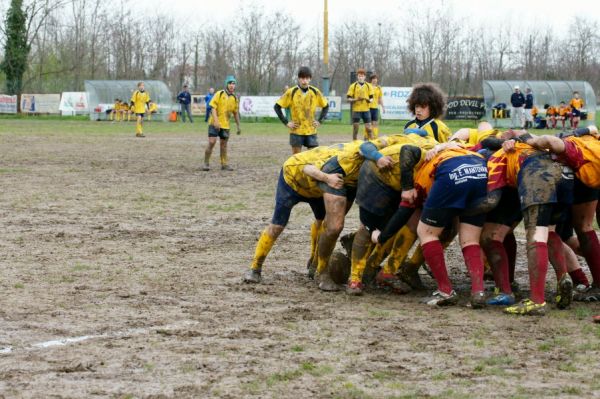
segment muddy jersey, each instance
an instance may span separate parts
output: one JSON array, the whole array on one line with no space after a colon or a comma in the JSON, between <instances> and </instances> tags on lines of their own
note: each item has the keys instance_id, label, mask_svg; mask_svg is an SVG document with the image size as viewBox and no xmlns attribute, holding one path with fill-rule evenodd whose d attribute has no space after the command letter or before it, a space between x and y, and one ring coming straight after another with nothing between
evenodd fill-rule
<instances>
[{"instance_id":1,"label":"muddy jersey","mask_svg":"<svg viewBox=\"0 0 600 399\"><path fill-rule=\"evenodd\" d=\"M238 112L239 104L239 100L234 93L230 93L226 90L219 90L214 95L209 104L211 108L216 110L218 120L221 128L226 130L230 128L230 117ZM213 125L213 115L211 112L209 119L208 124Z\"/></svg>"},{"instance_id":2,"label":"muddy jersey","mask_svg":"<svg viewBox=\"0 0 600 399\"><path fill-rule=\"evenodd\" d=\"M475 146L485 139L489 137L497 137L499 138L501 134L500 130L496 129L492 129L480 131L477 129L469 129L469 138L465 143L471 146Z\"/></svg>"},{"instance_id":3,"label":"muddy jersey","mask_svg":"<svg viewBox=\"0 0 600 399\"><path fill-rule=\"evenodd\" d=\"M316 133L316 128L313 123L316 121L315 114L317 108L322 108L328 105L328 101L316 87L310 86L305 90L298 86L293 87L287 90L277 102L283 108L290 108L291 120L295 122L300 126L290 129L290 133L301 135L311 135Z\"/></svg>"},{"instance_id":4,"label":"muddy jersey","mask_svg":"<svg viewBox=\"0 0 600 399\"><path fill-rule=\"evenodd\" d=\"M565 148L565 152L557 156L557 160L569 166L574 170L576 177L588 187L596 189L600 188L600 141L592 136L586 135L581 137L571 136L564 139Z\"/></svg>"},{"instance_id":5,"label":"muddy jersey","mask_svg":"<svg viewBox=\"0 0 600 399\"><path fill-rule=\"evenodd\" d=\"M543 152L534 148L528 144L517 142L515 145L514 151L506 152L502 149L495 152L489 159L487 164L488 170L488 191L492 191L507 186L516 188L518 175L523 163L528 157L538 155L543 155Z\"/></svg>"},{"instance_id":6,"label":"muddy jersey","mask_svg":"<svg viewBox=\"0 0 600 399\"><path fill-rule=\"evenodd\" d=\"M352 112L369 112L371 103L369 100L373 101L373 87L370 83L364 82L365 83L353 82L349 87L346 96L359 101L352 103Z\"/></svg>"},{"instance_id":7,"label":"muddy jersey","mask_svg":"<svg viewBox=\"0 0 600 399\"><path fill-rule=\"evenodd\" d=\"M377 86L373 86L373 99L371 103L370 104L370 109L378 109L379 105L379 99L383 97L382 89L378 84Z\"/></svg>"}]
</instances>

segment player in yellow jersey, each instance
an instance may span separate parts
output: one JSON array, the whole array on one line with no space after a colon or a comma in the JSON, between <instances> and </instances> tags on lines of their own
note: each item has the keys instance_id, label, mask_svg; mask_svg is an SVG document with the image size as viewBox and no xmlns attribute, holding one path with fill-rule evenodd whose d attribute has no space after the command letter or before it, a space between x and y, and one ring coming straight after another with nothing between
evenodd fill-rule
<instances>
[{"instance_id":1,"label":"player in yellow jersey","mask_svg":"<svg viewBox=\"0 0 600 399\"><path fill-rule=\"evenodd\" d=\"M312 74L311 69L303 65L298 72L298 85L287 89L280 99L275 104L274 109L282 123L290 129L290 144L292 148L292 155L301 151L303 146L310 149L318 146L317 129L325 118L328 111L328 101L316 87L310 85ZM282 113L282 108L290 110L290 118L288 118ZM317 107L322 109L318 119L315 118L315 111Z\"/></svg>"},{"instance_id":2,"label":"player in yellow jersey","mask_svg":"<svg viewBox=\"0 0 600 399\"><path fill-rule=\"evenodd\" d=\"M130 104L136 116L136 137L145 137L143 133L143 121L147 108L151 101L149 93L145 92L144 82L139 82L137 85L137 89L132 95L130 102Z\"/></svg>"},{"instance_id":3,"label":"player in yellow jersey","mask_svg":"<svg viewBox=\"0 0 600 399\"><path fill-rule=\"evenodd\" d=\"M205 151L204 165L203 170L210 171L210 158L218 136L220 140L220 155L221 169L229 171L234 169L228 164L227 147L228 141L230 134L230 118L233 114L237 129L237 135L241 134L239 112L239 100L235 93L235 89L237 81L234 76L230 75L225 79L225 89L216 92L210 102L211 112L208 129L208 144Z\"/></svg>"},{"instance_id":4,"label":"player in yellow jersey","mask_svg":"<svg viewBox=\"0 0 600 399\"><path fill-rule=\"evenodd\" d=\"M110 112L109 116L109 120L112 121L119 121L120 119L121 107L121 103L120 99L116 98L112 109Z\"/></svg>"},{"instance_id":5,"label":"player in yellow jersey","mask_svg":"<svg viewBox=\"0 0 600 399\"><path fill-rule=\"evenodd\" d=\"M148 111L148 120L151 121L152 119L152 115L158 113L158 105L155 103L153 102L149 104Z\"/></svg>"},{"instance_id":6,"label":"player in yellow jersey","mask_svg":"<svg viewBox=\"0 0 600 399\"><path fill-rule=\"evenodd\" d=\"M404 133L412 133L425 134L430 136L440 143L447 142L451 132L447 125L439 119L443 116L446 104L446 96L436 84L428 83L415 85L407 101L409 110L416 118L404 124Z\"/></svg>"},{"instance_id":7,"label":"player in yellow jersey","mask_svg":"<svg viewBox=\"0 0 600 399\"><path fill-rule=\"evenodd\" d=\"M373 88L373 100L370 104L370 109L372 128L372 138L378 138L379 130L380 108L381 106L381 112L385 114L385 107L383 101L383 93L381 88L378 84L378 76L374 73L370 78L370 82ZM365 128L365 140L369 139L368 134Z\"/></svg>"},{"instance_id":8,"label":"player in yellow jersey","mask_svg":"<svg viewBox=\"0 0 600 399\"><path fill-rule=\"evenodd\" d=\"M372 139L372 131L370 106L373 101L374 94L372 85L366 81L366 73L365 69L361 68L357 70L357 81L351 84L347 92L347 99L351 106L351 111L353 127L353 140L356 140L358 136L359 126L361 118L365 125L369 139Z\"/></svg>"}]
</instances>

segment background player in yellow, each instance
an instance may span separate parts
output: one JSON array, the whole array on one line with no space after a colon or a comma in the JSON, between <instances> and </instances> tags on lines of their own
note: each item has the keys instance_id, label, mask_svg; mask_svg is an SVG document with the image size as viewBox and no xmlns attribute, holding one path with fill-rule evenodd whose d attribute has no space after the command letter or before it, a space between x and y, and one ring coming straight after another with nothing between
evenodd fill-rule
<instances>
[{"instance_id":1,"label":"background player in yellow","mask_svg":"<svg viewBox=\"0 0 600 399\"><path fill-rule=\"evenodd\" d=\"M228 141L230 134L230 118L233 114L237 127L237 135L241 134L240 126L240 122L238 110L239 106L239 100L235 94L236 80L234 76L230 75L225 79L225 89L217 91L210 102L211 111L211 115L208 122L208 144L205 153L205 157L203 171L210 171L210 158L218 136L220 140L220 161L222 170L234 170L228 165L227 148Z\"/></svg>"},{"instance_id":2,"label":"background player in yellow","mask_svg":"<svg viewBox=\"0 0 600 399\"><path fill-rule=\"evenodd\" d=\"M370 110L372 126L372 137L376 139L379 133L378 122L380 118L380 108L381 106L381 112L385 114L385 107L383 101L383 93L381 88L378 84L378 76L374 73L370 78L370 82L373 88L373 100L370 104ZM365 127L365 139L368 139L368 133Z\"/></svg>"},{"instance_id":3,"label":"background player in yellow","mask_svg":"<svg viewBox=\"0 0 600 399\"><path fill-rule=\"evenodd\" d=\"M120 121L121 109L121 103L120 99L116 98L112 109L109 115L109 120L112 121Z\"/></svg>"},{"instance_id":4,"label":"background player in yellow","mask_svg":"<svg viewBox=\"0 0 600 399\"><path fill-rule=\"evenodd\" d=\"M372 139L371 115L370 110L370 105L373 101L373 88L371 84L366 82L366 73L365 69L361 68L357 70L357 82L352 83L349 87L347 94L348 101L351 105L353 128L353 140L356 140L358 136L359 125L361 120L365 123L365 127L367 131L367 136Z\"/></svg>"},{"instance_id":5,"label":"background player in yellow","mask_svg":"<svg viewBox=\"0 0 600 399\"><path fill-rule=\"evenodd\" d=\"M414 133L433 137L437 142L442 143L447 142L451 132L447 125L439 119L444 115L447 100L446 96L436 84L432 83L425 83L415 85L407 101L409 111L416 117L404 125L404 133Z\"/></svg>"},{"instance_id":6,"label":"background player in yellow","mask_svg":"<svg viewBox=\"0 0 600 399\"><path fill-rule=\"evenodd\" d=\"M137 85L137 90L133 94L130 102L134 112L136 115L136 137L145 137L143 133L143 121L146 111L146 109L151 101L149 93L145 92L144 82L139 82Z\"/></svg>"},{"instance_id":7,"label":"background player in yellow","mask_svg":"<svg viewBox=\"0 0 600 399\"><path fill-rule=\"evenodd\" d=\"M290 144L292 148L292 154L300 153L303 145L309 149L319 146L316 129L326 117L328 110L328 101L316 87L310 85L312 73L309 67L303 66L298 70L298 85L288 89L276 103L274 109L282 123L290 129ZM281 108L290 109L290 121L283 113ZM318 119L315 119L315 112L317 107L322 109Z\"/></svg>"}]
</instances>

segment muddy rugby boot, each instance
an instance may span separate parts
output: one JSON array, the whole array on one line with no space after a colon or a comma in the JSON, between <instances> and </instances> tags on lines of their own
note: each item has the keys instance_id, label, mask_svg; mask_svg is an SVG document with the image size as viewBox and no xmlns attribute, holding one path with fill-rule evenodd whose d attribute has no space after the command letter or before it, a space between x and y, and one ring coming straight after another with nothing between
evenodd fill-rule
<instances>
[{"instance_id":1,"label":"muddy rugby boot","mask_svg":"<svg viewBox=\"0 0 600 399\"><path fill-rule=\"evenodd\" d=\"M529 299L525 299L512 306L508 307L504 309L504 313L518 315L528 315L541 316L546 313L546 302L541 303L536 303Z\"/></svg>"},{"instance_id":2,"label":"muddy rugby boot","mask_svg":"<svg viewBox=\"0 0 600 399\"><path fill-rule=\"evenodd\" d=\"M568 274L564 274L558 283L557 292L555 299L556 304L558 309L566 309L570 305L573 298L573 284L572 280Z\"/></svg>"},{"instance_id":3,"label":"muddy rugby boot","mask_svg":"<svg viewBox=\"0 0 600 399\"><path fill-rule=\"evenodd\" d=\"M470 300L470 305L472 309L478 309L485 308L486 306L486 297L484 292L482 291L477 291L479 292L471 293Z\"/></svg>"},{"instance_id":4,"label":"muddy rugby boot","mask_svg":"<svg viewBox=\"0 0 600 399\"><path fill-rule=\"evenodd\" d=\"M394 293L399 294L405 294L411 292L411 287L407 284L398 278L396 275L392 274L384 273L383 270L378 273L376 277L376 281L379 285L384 287L388 287L392 289Z\"/></svg>"},{"instance_id":5,"label":"muddy rugby boot","mask_svg":"<svg viewBox=\"0 0 600 399\"><path fill-rule=\"evenodd\" d=\"M340 289L338 285L333 281L331 277L327 271L325 271L317 276L318 288L323 291L330 292L339 291Z\"/></svg>"},{"instance_id":6,"label":"muddy rugby boot","mask_svg":"<svg viewBox=\"0 0 600 399\"><path fill-rule=\"evenodd\" d=\"M316 260L313 260L313 258L310 258L307 263L307 271L308 277L312 280L314 280L316 272L317 266Z\"/></svg>"},{"instance_id":7,"label":"muddy rugby boot","mask_svg":"<svg viewBox=\"0 0 600 399\"><path fill-rule=\"evenodd\" d=\"M210 171L210 167L209 164L205 164L202 168L202 171Z\"/></svg>"},{"instance_id":8,"label":"muddy rugby boot","mask_svg":"<svg viewBox=\"0 0 600 399\"><path fill-rule=\"evenodd\" d=\"M245 275L243 279L244 283L260 283L261 281L261 270L259 269L250 269Z\"/></svg>"},{"instance_id":9,"label":"muddy rugby boot","mask_svg":"<svg viewBox=\"0 0 600 399\"><path fill-rule=\"evenodd\" d=\"M419 274L419 267L413 267L412 264L404 263L399 269L397 273L398 278L410 286L413 290L425 290L426 287L423 284Z\"/></svg>"},{"instance_id":10,"label":"muddy rugby boot","mask_svg":"<svg viewBox=\"0 0 600 399\"><path fill-rule=\"evenodd\" d=\"M229 165L222 165L221 168L221 170L228 171L233 171L234 169Z\"/></svg>"},{"instance_id":11,"label":"muddy rugby boot","mask_svg":"<svg viewBox=\"0 0 600 399\"><path fill-rule=\"evenodd\" d=\"M453 290L448 294L447 294L437 290L433 292L432 296L426 298L422 300L422 303L426 304L433 307L440 306L445 306L456 305L458 302L458 297L457 293Z\"/></svg>"},{"instance_id":12,"label":"muddy rugby boot","mask_svg":"<svg viewBox=\"0 0 600 399\"><path fill-rule=\"evenodd\" d=\"M364 287L362 283L360 282L349 282L346 289L346 294L354 296L359 296L363 294Z\"/></svg>"},{"instance_id":13,"label":"muddy rugby boot","mask_svg":"<svg viewBox=\"0 0 600 399\"><path fill-rule=\"evenodd\" d=\"M593 286L591 286L582 292L576 292L572 298L576 301L589 302L593 302L600 301L600 288Z\"/></svg>"}]
</instances>

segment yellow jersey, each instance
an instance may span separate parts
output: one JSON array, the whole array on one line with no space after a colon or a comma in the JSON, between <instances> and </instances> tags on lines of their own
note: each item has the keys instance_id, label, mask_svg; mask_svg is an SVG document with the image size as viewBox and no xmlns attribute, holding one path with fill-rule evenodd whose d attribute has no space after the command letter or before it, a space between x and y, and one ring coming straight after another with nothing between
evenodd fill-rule
<instances>
[{"instance_id":1,"label":"yellow jersey","mask_svg":"<svg viewBox=\"0 0 600 399\"><path fill-rule=\"evenodd\" d=\"M451 131L447 125L443 122L441 120L428 118L428 119L422 121L417 119L407 122L404 127L405 132L409 129L416 129L423 132L429 136L430 136L440 143L447 142L451 135Z\"/></svg>"},{"instance_id":2,"label":"yellow jersey","mask_svg":"<svg viewBox=\"0 0 600 399\"><path fill-rule=\"evenodd\" d=\"M469 138L465 143L470 146L474 146L478 144L485 139L489 137L500 137L501 133L498 129L492 129L480 131L477 129L469 129Z\"/></svg>"},{"instance_id":3,"label":"yellow jersey","mask_svg":"<svg viewBox=\"0 0 600 399\"><path fill-rule=\"evenodd\" d=\"M382 88L378 85L373 87L373 99L371 103L370 104L370 109L378 109L379 105L379 99L383 97Z\"/></svg>"},{"instance_id":4,"label":"yellow jersey","mask_svg":"<svg viewBox=\"0 0 600 399\"><path fill-rule=\"evenodd\" d=\"M132 111L137 114L144 114L146 111L147 104L151 101L149 93L145 91L143 92L136 90L133 94L131 98L131 104L133 102Z\"/></svg>"},{"instance_id":5,"label":"yellow jersey","mask_svg":"<svg viewBox=\"0 0 600 399\"><path fill-rule=\"evenodd\" d=\"M219 123L222 129L230 129L230 116L237 114L239 106L239 100L234 93L230 93L225 90L219 90L214 95L209 104L211 108L216 111ZM208 124L213 125L213 117L211 112Z\"/></svg>"},{"instance_id":6,"label":"yellow jersey","mask_svg":"<svg viewBox=\"0 0 600 399\"><path fill-rule=\"evenodd\" d=\"M374 94L372 84L365 82L362 85L358 82L353 82L349 87L347 93L347 97L360 100L352 103L352 112L368 112L370 109L370 104L369 99L373 99Z\"/></svg>"},{"instance_id":7,"label":"yellow jersey","mask_svg":"<svg viewBox=\"0 0 600 399\"><path fill-rule=\"evenodd\" d=\"M290 129L290 133L301 135L312 135L316 133L316 128L313 124L315 117L316 108L322 108L328 105L328 101L316 87L310 85L306 91L298 86L296 86L287 90L277 102L282 108L289 108L292 121L297 123L299 126L293 129Z\"/></svg>"},{"instance_id":8,"label":"yellow jersey","mask_svg":"<svg viewBox=\"0 0 600 399\"><path fill-rule=\"evenodd\" d=\"M309 176L304 173L304 167L308 165L313 165L319 169L331 158L339 153L339 149L331 147L321 146L294 155L284 162L283 167L283 176L286 183L296 192L300 195L306 198L319 198L323 196L322 192L318 186L318 181Z\"/></svg>"}]
</instances>

